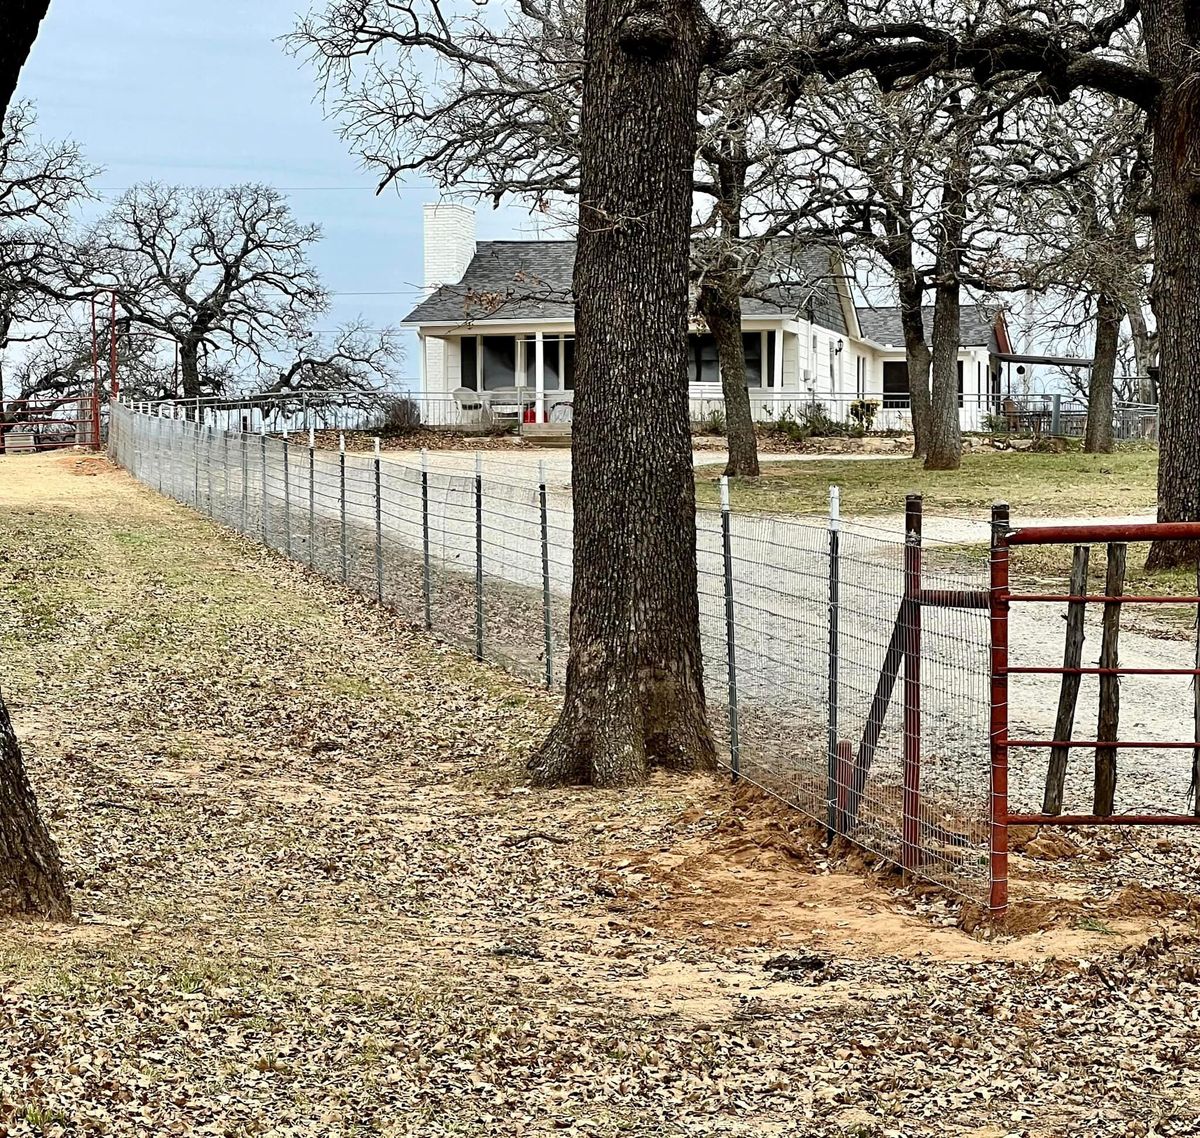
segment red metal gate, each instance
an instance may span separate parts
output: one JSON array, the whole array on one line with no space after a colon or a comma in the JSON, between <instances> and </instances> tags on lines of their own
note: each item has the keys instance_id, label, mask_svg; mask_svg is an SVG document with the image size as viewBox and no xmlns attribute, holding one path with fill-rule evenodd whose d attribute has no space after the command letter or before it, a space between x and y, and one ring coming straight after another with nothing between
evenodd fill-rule
<instances>
[{"instance_id":1,"label":"red metal gate","mask_svg":"<svg viewBox=\"0 0 1200 1138\"><path fill-rule=\"evenodd\" d=\"M1200 668L1130 668L1114 663L1094 667L1012 666L1009 659L1009 615L1011 604L1057 602L1080 605L1101 604L1114 607L1119 621L1120 605L1200 604L1200 596L1114 595L1070 592L1053 594L1015 593L1010 589L1010 549L1015 546L1116 544L1129 542L1167 540L1200 541L1200 523L1109 524L1010 528L1008 506L993 506L990 572L991 695L990 726L991 772L990 907L994 914L1003 914L1008 902L1008 829L1010 825L1200 825L1198 814L1116 814L1009 813L1009 750L1015 748L1084 748L1112 750L1135 748L1193 750L1193 764L1200 764L1200 717L1192 739L1185 741L1146 741L1110 739L1060 739L1010 738L1009 731L1009 677L1018 674L1094 675L1114 678L1127 675L1200 676Z\"/></svg>"},{"instance_id":2,"label":"red metal gate","mask_svg":"<svg viewBox=\"0 0 1200 1138\"><path fill-rule=\"evenodd\" d=\"M97 391L86 394L78 394L67 397L49 397L0 401L0 453L31 453L82 446L99 449L101 441L100 399Z\"/></svg>"}]
</instances>

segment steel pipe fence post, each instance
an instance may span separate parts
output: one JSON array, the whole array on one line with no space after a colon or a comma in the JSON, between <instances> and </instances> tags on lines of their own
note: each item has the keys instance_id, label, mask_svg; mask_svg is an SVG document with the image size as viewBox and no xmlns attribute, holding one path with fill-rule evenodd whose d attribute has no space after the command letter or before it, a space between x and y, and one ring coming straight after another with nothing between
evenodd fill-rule
<instances>
[{"instance_id":1,"label":"steel pipe fence post","mask_svg":"<svg viewBox=\"0 0 1200 1138\"><path fill-rule=\"evenodd\" d=\"M730 740L730 756L732 779L736 782L740 777L741 761L737 685L735 629L735 616L731 535L731 513L728 476L722 475L720 482L720 501L722 536L724 595L727 657L727 699Z\"/></svg>"},{"instance_id":2,"label":"steel pipe fence post","mask_svg":"<svg viewBox=\"0 0 1200 1138\"><path fill-rule=\"evenodd\" d=\"M260 489L261 499L260 522L260 535L262 544L266 546L268 542L267 466L266 432L265 421L260 427Z\"/></svg>"},{"instance_id":3,"label":"steel pipe fence post","mask_svg":"<svg viewBox=\"0 0 1200 1138\"><path fill-rule=\"evenodd\" d=\"M432 589L430 551L430 525L428 459L426 449L421 449L421 486L423 565L423 598L425 626L427 630L432 630Z\"/></svg>"},{"instance_id":4,"label":"steel pipe fence post","mask_svg":"<svg viewBox=\"0 0 1200 1138\"><path fill-rule=\"evenodd\" d=\"M223 471L222 508L227 518L229 512L230 478L229 468L230 464L230 457L229 432L227 428L222 431L223 444L222 445L223 459L222 463Z\"/></svg>"},{"instance_id":5,"label":"steel pipe fence post","mask_svg":"<svg viewBox=\"0 0 1200 1138\"><path fill-rule=\"evenodd\" d=\"M538 470L542 581L545 678L545 688L550 691L553 686L552 620L551 605L547 491L544 462L539 459Z\"/></svg>"},{"instance_id":6,"label":"steel pipe fence post","mask_svg":"<svg viewBox=\"0 0 1200 1138\"><path fill-rule=\"evenodd\" d=\"M344 434L339 433L339 492L341 581L344 585L348 583L348 549L346 497L346 458Z\"/></svg>"},{"instance_id":7,"label":"steel pipe fence post","mask_svg":"<svg viewBox=\"0 0 1200 1138\"><path fill-rule=\"evenodd\" d=\"M827 693L828 715L827 752L827 840L832 841L835 834L843 832L844 820L838 815L840 769L839 734L839 614L840 590L840 487L829 486L828 546L828 684Z\"/></svg>"},{"instance_id":8,"label":"steel pipe fence post","mask_svg":"<svg viewBox=\"0 0 1200 1138\"><path fill-rule=\"evenodd\" d=\"M246 535L248 524L248 443L246 431L242 431L239 436L241 444L241 532Z\"/></svg>"},{"instance_id":9,"label":"steel pipe fence post","mask_svg":"<svg viewBox=\"0 0 1200 1138\"><path fill-rule=\"evenodd\" d=\"M308 429L308 563L310 568L314 568L315 562L315 429L310 425Z\"/></svg>"},{"instance_id":10,"label":"steel pipe fence post","mask_svg":"<svg viewBox=\"0 0 1200 1138\"><path fill-rule=\"evenodd\" d=\"M483 561L482 500L482 457L477 451L475 463L475 570L475 659L483 661L484 635Z\"/></svg>"},{"instance_id":11,"label":"steel pipe fence post","mask_svg":"<svg viewBox=\"0 0 1200 1138\"><path fill-rule=\"evenodd\" d=\"M922 496L915 494L905 496L904 592L907 618L904 630L903 781L902 865L906 869L915 869L921 861L920 825L921 733L921 620Z\"/></svg>"},{"instance_id":12,"label":"steel pipe fence post","mask_svg":"<svg viewBox=\"0 0 1200 1138\"><path fill-rule=\"evenodd\" d=\"M155 450L156 457L157 489L161 495L163 491L163 467L165 463L163 457L163 419L160 411L155 420L156 445Z\"/></svg>"},{"instance_id":13,"label":"steel pipe fence post","mask_svg":"<svg viewBox=\"0 0 1200 1138\"><path fill-rule=\"evenodd\" d=\"M374 437L374 502L375 524L375 560L376 594L378 603L382 605L384 601L383 576L382 517L381 484L381 441L379 437Z\"/></svg>"},{"instance_id":14,"label":"steel pipe fence post","mask_svg":"<svg viewBox=\"0 0 1200 1138\"><path fill-rule=\"evenodd\" d=\"M284 499L284 520L285 550L287 557L291 558L291 513L289 445L288 429L284 425L282 439L282 456Z\"/></svg>"},{"instance_id":15,"label":"steel pipe fence post","mask_svg":"<svg viewBox=\"0 0 1200 1138\"><path fill-rule=\"evenodd\" d=\"M209 421L205 426L206 479L207 483L207 512L210 517L215 516L213 504L213 479L212 466L213 444L213 424Z\"/></svg>"},{"instance_id":16,"label":"steel pipe fence post","mask_svg":"<svg viewBox=\"0 0 1200 1138\"><path fill-rule=\"evenodd\" d=\"M192 504L194 508L199 509L199 430L198 420L193 420L190 428L193 454L193 489Z\"/></svg>"},{"instance_id":17,"label":"steel pipe fence post","mask_svg":"<svg viewBox=\"0 0 1200 1138\"><path fill-rule=\"evenodd\" d=\"M989 908L993 916L1003 916L1008 900L1008 749L1009 581L1009 543L1010 523L1009 506L1005 503L995 503L991 513L989 605L990 655L990 777Z\"/></svg>"}]
</instances>

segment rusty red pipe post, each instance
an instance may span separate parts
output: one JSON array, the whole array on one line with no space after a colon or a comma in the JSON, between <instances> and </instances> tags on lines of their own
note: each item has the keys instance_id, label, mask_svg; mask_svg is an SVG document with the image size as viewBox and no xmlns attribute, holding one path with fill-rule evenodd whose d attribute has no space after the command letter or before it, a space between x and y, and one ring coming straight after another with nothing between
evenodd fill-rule
<instances>
[{"instance_id":1,"label":"rusty red pipe post","mask_svg":"<svg viewBox=\"0 0 1200 1138\"><path fill-rule=\"evenodd\" d=\"M905 516L904 577L905 614L904 647L903 766L902 866L909 870L917 868L921 860L920 837L921 693L921 659L922 497L913 493L906 497Z\"/></svg>"},{"instance_id":2,"label":"rusty red pipe post","mask_svg":"<svg viewBox=\"0 0 1200 1138\"><path fill-rule=\"evenodd\" d=\"M989 908L993 917L1003 917L1008 903L1008 688L1009 627L1009 539L1010 527L1009 506L1004 503L997 503L992 507L991 522L989 613L990 641L990 751L991 761L989 867Z\"/></svg>"},{"instance_id":3,"label":"rusty red pipe post","mask_svg":"<svg viewBox=\"0 0 1200 1138\"><path fill-rule=\"evenodd\" d=\"M118 365L118 350L116 316L117 308L117 293L113 289L111 297L110 338L111 343L110 386L111 399L116 402L119 392L119 387L117 371Z\"/></svg>"}]
</instances>

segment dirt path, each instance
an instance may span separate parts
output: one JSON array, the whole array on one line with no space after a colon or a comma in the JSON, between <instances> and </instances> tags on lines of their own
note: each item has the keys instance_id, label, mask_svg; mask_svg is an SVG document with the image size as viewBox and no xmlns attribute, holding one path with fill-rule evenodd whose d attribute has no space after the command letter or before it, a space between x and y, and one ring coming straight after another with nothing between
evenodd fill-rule
<instances>
[{"instance_id":1,"label":"dirt path","mask_svg":"<svg viewBox=\"0 0 1200 1138\"><path fill-rule=\"evenodd\" d=\"M394 624L375 609L140 487L99 459L0 457L0 671L41 800L65 855L80 922L70 928L0 926L0 1133L160 1135L821 1135L1194 1134L1200 1115L1194 1039L1199 949L1190 939L1186 897L1142 892L1109 906L1071 901L1029 915L1043 930L1020 938L967 935L949 903L832 861L785 812L706 778L655 782L638 792L529 792L519 774L554 710L540 695Z\"/></svg>"}]
</instances>

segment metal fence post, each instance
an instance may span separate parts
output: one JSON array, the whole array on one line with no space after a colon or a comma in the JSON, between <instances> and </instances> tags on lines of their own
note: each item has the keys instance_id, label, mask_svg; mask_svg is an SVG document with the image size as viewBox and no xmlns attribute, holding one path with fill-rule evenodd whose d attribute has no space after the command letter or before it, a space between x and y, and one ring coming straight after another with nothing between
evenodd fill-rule
<instances>
[{"instance_id":1,"label":"metal fence post","mask_svg":"<svg viewBox=\"0 0 1200 1138\"><path fill-rule=\"evenodd\" d=\"M191 425L191 431L193 455L193 489L192 504L194 508L199 509L199 473L200 451L199 438L200 428L197 419Z\"/></svg>"},{"instance_id":2,"label":"metal fence post","mask_svg":"<svg viewBox=\"0 0 1200 1138\"><path fill-rule=\"evenodd\" d=\"M241 532L246 535L248 524L248 441L246 431L241 431L239 435L241 446Z\"/></svg>"},{"instance_id":3,"label":"metal fence post","mask_svg":"<svg viewBox=\"0 0 1200 1138\"><path fill-rule=\"evenodd\" d=\"M339 434L339 487L341 580L344 585L348 582L348 550L346 496L346 459L344 434Z\"/></svg>"},{"instance_id":4,"label":"metal fence post","mask_svg":"<svg viewBox=\"0 0 1200 1138\"><path fill-rule=\"evenodd\" d=\"M839 629L840 573L840 491L838 486L829 486L828 548L828 688L827 693L828 715L827 750L827 839L831 841L835 834L842 832L845 824L838 810L840 765L839 742Z\"/></svg>"},{"instance_id":5,"label":"metal fence post","mask_svg":"<svg viewBox=\"0 0 1200 1138\"><path fill-rule=\"evenodd\" d=\"M427 630L432 630L432 590L430 548L430 523L429 500L428 459L426 449L421 449L421 456L422 542L423 546L423 598L425 626Z\"/></svg>"},{"instance_id":6,"label":"metal fence post","mask_svg":"<svg viewBox=\"0 0 1200 1138\"><path fill-rule=\"evenodd\" d=\"M205 439L207 495L207 512L210 516L215 516L213 505L213 474L212 470L213 452L213 428L211 422L204 425Z\"/></svg>"},{"instance_id":7,"label":"metal fence post","mask_svg":"<svg viewBox=\"0 0 1200 1138\"><path fill-rule=\"evenodd\" d=\"M264 421L260 429L260 465L261 469L260 486L261 495L260 528L261 540L265 547L268 543L268 516L266 442L266 426Z\"/></svg>"},{"instance_id":8,"label":"metal fence post","mask_svg":"<svg viewBox=\"0 0 1200 1138\"><path fill-rule=\"evenodd\" d=\"M992 507L989 604L990 651L990 749L991 755L989 873L990 878L989 907L993 916L1001 916L1006 910L1008 898L1008 737L1009 573L1009 506L1004 503L997 503Z\"/></svg>"},{"instance_id":9,"label":"metal fence post","mask_svg":"<svg viewBox=\"0 0 1200 1138\"><path fill-rule=\"evenodd\" d=\"M308 429L308 562L311 569L315 564L315 429L310 425Z\"/></svg>"},{"instance_id":10,"label":"metal fence post","mask_svg":"<svg viewBox=\"0 0 1200 1138\"><path fill-rule=\"evenodd\" d=\"M733 781L739 780L741 761L738 708L735 632L735 617L731 536L731 513L728 477L723 475L720 481L720 495L722 538L727 661L727 683L731 770Z\"/></svg>"},{"instance_id":11,"label":"metal fence post","mask_svg":"<svg viewBox=\"0 0 1200 1138\"><path fill-rule=\"evenodd\" d=\"M291 505L290 482L289 440L287 427L284 425L282 439L282 457L284 500L284 521L285 551L287 556L291 558L291 522L290 513Z\"/></svg>"},{"instance_id":12,"label":"metal fence post","mask_svg":"<svg viewBox=\"0 0 1200 1138\"><path fill-rule=\"evenodd\" d=\"M922 497L914 494L906 496L904 564L904 589L906 616L904 632L903 778L902 866L907 869L917 868L921 858L920 844L921 712L921 587Z\"/></svg>"},{"instance_id":13,"label":"metal fence post","mask_svg":"<svg viewBox=\"0 0 1200 1138\"><path fill-rule=\"evenodd\" d=\"M547 490L544 462L539 460L539 505L541 548L545 677L546 690L553 688L552 618L551 605Z\"/></svg>"},{"instance_id":14,"label":"metal fence post","mask_svg":"<svg viewBox=\"0 0 1200 1138\"><path fill-rule=\"evenodd\" d=\"M381 441L379 437L374 438L374 500L375 522L375 567L377 600L380 605L384 603L383 575L382 518L381 485Z\"/></svg>"},{"instance_id":15,"label":"metal fence post","mask_svg":"<svg viewBox=\"0 0 1200 1138\"><path fill-rule=\"evenodd\" d=\"M228 505L230 482L229 466L230 460L229 433L226 428L222 433L223 443L222 447L223 455L223 481L222 510L228 515Z\"/></svg>"},{"instance_id":16,"label":"metal fence post","mask_svg":"<svg viewBox=\"0 0 1200 1138\"><path fill-rule=\"evenodd\" d=\"M482 497L482 456L477 451L475 465L475 583L476 587L475 604L475 656L477 660L483 660L484 633L483 562Z\"/></svg>"}]
</instances>

